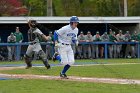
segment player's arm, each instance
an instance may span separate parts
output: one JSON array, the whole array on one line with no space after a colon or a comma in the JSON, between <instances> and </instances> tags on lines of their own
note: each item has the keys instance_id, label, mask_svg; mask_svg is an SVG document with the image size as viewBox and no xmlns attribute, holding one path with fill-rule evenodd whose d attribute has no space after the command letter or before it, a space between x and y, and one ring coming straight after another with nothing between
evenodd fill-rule
<instances>
[{"instance_id":1,"label":"player's arm","mask_svg":"<svg viewBox=\"0 0 140 93\"><path fill-rule=\"evenodd\" d=\"M41 35L43 38L44 39L47 41L48 40L48 36L47 36L43 34Z\"/></svg>"},{"instance_id":2,"label":"player's arm","mask_svg":"<svg viewBox=\"0 0 140 93\"><path fill-rule=\"evenodd\" d=\"M21 34L21 41L20 41L21 43L24 39L22 32Z\"/></svg>"},{"instance_id":3,"label":"player's arm","mask_svg":"<svg viewBox=\"0 0 140 93\"><path fill-rule=\"evenodd\" d=\"M37 30L36 33L40 36L46 41L48 40L48 37L44 34L38 29L35 30Z\"/></svg>"},{"instance_id":4,"label":"player's arm","mask_svg":"<svg viewBox=\"0 0 140 93\"><path fill-rule=\"evenodd\" d=\"M55 46L59 45L58 44L58 34L55 30L54 34L54 38Z\"/></svg>"},{"instance_id":5,"label":"player's arm","mask_svg":"<svg viewBox=\"0 0 140 93\"><path fill-rule=\"evenodd\" d=\"M77 30L77 34L76 32L75 37L72 37L72 42L77 45L75 46L78 46L79 42L77 36L78 32Z\"/></svg>"},{"instance_id":6,"label":"player's arm","mask_svg":"<svg viewBox=\"0 0 140 93\"><path fill-rule=\"evenodd\" d=\"M63 36L63 35L65 32L66 28L64 27L63 27L58 30L54 32L54 38L55 46L59 46L60 45L58 41L58 35L59 37Z\"/></svg>"},{"instance_id":7,"label":"player's arm","mask_svg":"<svg viewBox=\"0 0 140 93\"><path fill-rule=\"evenodd\" d=\"M10 37L8 36L7 41L9 44L10 41Z\"/></svg>"}]
</instances>

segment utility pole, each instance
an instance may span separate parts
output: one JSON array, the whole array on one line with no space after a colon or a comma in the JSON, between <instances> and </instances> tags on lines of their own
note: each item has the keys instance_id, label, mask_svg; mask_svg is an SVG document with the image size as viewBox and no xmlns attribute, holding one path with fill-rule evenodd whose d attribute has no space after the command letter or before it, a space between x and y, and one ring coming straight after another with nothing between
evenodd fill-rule
<instances>
[{"instance_id":1,"label":"utility pole","mask_svg":"<svg viewBox=\"0 0 140 93\"><path fill-rule=\"evenodd\" d=\"M127 0L124 0L124 17L127 17Z\"/></svg>"},{"instance_id":2,"label":"utility pole","mask_svg":"<svg viewBox=\"0 0 140 93\"><path fill-rule=\"evenodd\" d=\"M52 4L52 0L47 0L47 16L52 16L53 15L52 11L53 13Z\"/></svg>"}]
</instances>

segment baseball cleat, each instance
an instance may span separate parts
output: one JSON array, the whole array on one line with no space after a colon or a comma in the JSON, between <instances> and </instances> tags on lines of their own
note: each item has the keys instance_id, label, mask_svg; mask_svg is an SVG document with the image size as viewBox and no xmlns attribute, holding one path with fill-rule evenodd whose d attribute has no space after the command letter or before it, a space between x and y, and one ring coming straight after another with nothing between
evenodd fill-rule
<instances>
[{"instance_id":1,"label":"baseball cleat","mask_svg":"<svg viewBox=\"0 0 140 93\"><path fill-rule=\"evenodd\" d=\"M26 66L25 69L28 69L32 67L33 66Z\"/></svg>"},{"instance_id":2,"label":"baseball cleat","mask_svg":"<svg viewBox=\"0 0 140 93\"><path fill-rule=\"evenodd\" d=\"M52 59L55 63L56 60L56 56L59 54L56 52L55 52L52 58Z\"/></svg>"},{"instance_id":3,"label":"baseball cleat","mask_svg":"<svg viewBox=\"0 0 140 93\"><path fill-rule=\"evenodd\" d=\"M61 80L62 79L68 79L67 75L65 74L60 73Z\"/></svg>"},{"instance_id":4,"label":"baseball cleat","mask_svg":"<svg viewBox=\"0 0 140 93\"><path fill-rule=\"evenodd\" d=\"M48 69L52 68L51 67L49 64L45 67Z\"/></svg>"}]
</instances>

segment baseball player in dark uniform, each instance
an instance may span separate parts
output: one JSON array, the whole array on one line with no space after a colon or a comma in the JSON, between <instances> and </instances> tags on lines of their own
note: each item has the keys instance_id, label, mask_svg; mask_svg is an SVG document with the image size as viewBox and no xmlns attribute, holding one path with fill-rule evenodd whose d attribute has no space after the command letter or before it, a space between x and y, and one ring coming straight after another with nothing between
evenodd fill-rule
<instances>
[{"instance_id":1,"label":"baseball player in dark uniform","mask_svg":"<svg viewBox=\"0 0 140 93\"><path fill-rule=\"evenodd\" d=\"M25 63L27 64L26 69L33 67L32 66L31 61L32 63L32 54L33 56L34 52L38 52L38 53L46 68L49 69L50 67L50 66L48 62L47 56L46 55L42 49L40 43L40 41L38 40L43 39L48 40L48 36L47 38L46 35L45 35L38 29L36 20L30 20L28 24L29 24L30 29L28 31L28 38L29 42L30 42L25 55Z\"/></svg>"},{"instance_id":2,"label":"baseball player in dark uniform","mask_svg":"<svg viewBox=\"0 0 140 93\"><path fill-rule=\"evenodd\" d=\"M99 45L98 44L94 44L93 46L92 44L92 58L100 58L99 57ZM98 32L97 30L96 35L93 36L93 42L100 42L101 41L101 37L99 31ZM96 53L96 57L95 56Z\"/></svg>"},{"instance_id":3,"label":"baseball player in dark uniform","mask_svg":"<svg viewBox=\"0 0 140 93\"><path fill-rule=\"evenodd\" d=\"M116 44L109 44L109 57L112 58L116 58L117 49L116 48ZM111 42L115 42L116 43L117 42L117 38L116 37L115 32L111 32L113 33L110 33L109 38L110 43Z\"/></svg>"},{"instance_id":4,"label":"baseball player in dark uniform","mask_svg":"<svg viewBox=\"0 0 140 93\"><path fill-rule=\"evenodd\" d=\"M138 48L137 44L131 44L132 54L131 53L132 58L136 58L137 54ZM138 42L138 40L139 42L138 37L139 39L137 31L134 31L134 32L131 37L131 42Z\"/></svg>"},{"instance_id":5,"label":"baseball player in dark uniform","mask_svg":"<svg viewBox=\"0 0 140 93\"><path fill-rule=\"evenodd\" d=\"M11 61L13 60L13 55L16 60L15 46L7 46L8 52L8 60ZM15 37L13 32L12 31L9 37L8 35L7 42L10 43L16 43L16 37Z\"/></svg>"},{"instance_id":6,"label":"baseball player in dark uniform","mask_svg":"<svg viewBox=\"0 0 140 93\"><path fill-rule=\"evenodd\" d=\"M83 44L79 44L78 47L78 57L79 55L80 59L83 58L84 54L86 57L86 48ZM78 39L79 43L86 42L86 40L85 36L83 32L80 32L80 36L79 34Z\"/></svg>"}]
</instances>

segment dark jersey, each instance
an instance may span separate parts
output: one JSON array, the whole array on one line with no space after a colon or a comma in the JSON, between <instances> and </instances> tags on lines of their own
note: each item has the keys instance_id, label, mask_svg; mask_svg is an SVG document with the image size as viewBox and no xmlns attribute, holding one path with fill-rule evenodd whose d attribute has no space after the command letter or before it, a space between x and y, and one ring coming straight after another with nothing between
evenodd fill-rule
<instances>
[{"instance_id":1,"label":"dark jersey","mask_svg":"<svg viewBox=\"0 0 140 93\"><path fill-rule=\"evenodd\" d=\"M31 42L38 42L42 40L42 37L43 33L37 28L32 28L28 30L28 41Z\"/></svg>"}]
</instances>

